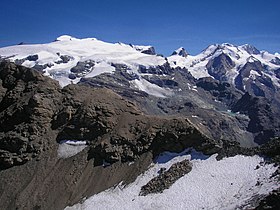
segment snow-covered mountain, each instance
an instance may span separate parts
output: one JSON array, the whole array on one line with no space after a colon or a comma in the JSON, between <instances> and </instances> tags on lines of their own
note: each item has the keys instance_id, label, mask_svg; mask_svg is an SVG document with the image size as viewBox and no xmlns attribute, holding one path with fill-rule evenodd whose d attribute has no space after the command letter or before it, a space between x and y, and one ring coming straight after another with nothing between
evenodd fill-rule
<instances>
[{"instance_id":1,"label":"snow-covered mountain","mask_svg":"<svg viewBox=\"0 0 280 210\"><path fill-rule=\"evenodd\" d=\"M280 87L280 62L278 53L272 54L266 51L260 51L253 46L247 44L239 46L232 45L232 44L225 43L223 44L219 44L211 45L204 50L200 54L193 56L190 55L186 56L182 56L175 54L167 58L172 68L178 67L185 68L197 79L204 77L212 77L221 81L226 81L238 88L239 90L252 92L256 95L264 95L262 86L266 86L269 89L275 89Z\"/></svg>"},{"instance_id":2,"label":"snow-covered mountain","mask_svg":"<svg viewBox=\"0 0 280 210\"><path fill-rule=\"evenodd\" d=\"M162 57L156 56L154 50L151 46L146 46L128 45L121 43L107 43L93 38L79 39L65 35L64 35L59 37L53 42L45 44L23 45L14 46L2 48L0 50L1 57L8 58L18 64L28 67L32 67L45 72L45 74L59 81L61 86L64 86L71 83L77 83L81 77L93 77L103 73L113 73L115 69L111 64L122 64L128 66L128 73L139 75L138 66L147 68L162 65L167 61ZM150 85L149 83L141 80L137 80L134 85L139 85L139 88L146 85Z\"/></svg>"},{"instance_id":3,"label":"snow-covered mountain","mask_svg":"<svg viewBox=\"0 0 280 210\"><path fill-rule=\"evenodd\" d=\"M176 55L184 57L187 57L189 55L186 50L182 47L179 48L172 53L172 55Z\"/></svg>"}]
</instances>

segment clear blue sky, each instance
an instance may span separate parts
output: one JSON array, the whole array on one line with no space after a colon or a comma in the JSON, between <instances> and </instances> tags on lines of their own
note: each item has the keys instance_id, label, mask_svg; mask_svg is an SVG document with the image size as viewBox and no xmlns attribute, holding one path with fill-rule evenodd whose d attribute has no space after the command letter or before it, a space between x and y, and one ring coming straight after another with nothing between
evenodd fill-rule
<instances>
[{"instance_id":1,"label":"clear blue sky","mask_svg":"<svg viewBox=\"0 0 280 210\"><path fill-rule=\"evenodd\" d=\"M235 44L249 43L260 49L265 49L271 52L280 52L280 0L236 0L232 1L226 0L143 0L65 0L1 0L0 21L1 25L0 38L0 47L17 44L21 42L30 43L41 43L50 42L60 35L67 34L80 38L93 37L110 42L120 42L155 46L157 52L168 55L177 48L183 46L192 54L198 53L210 44L227 42Z\"/></svg>"}]
</instances>

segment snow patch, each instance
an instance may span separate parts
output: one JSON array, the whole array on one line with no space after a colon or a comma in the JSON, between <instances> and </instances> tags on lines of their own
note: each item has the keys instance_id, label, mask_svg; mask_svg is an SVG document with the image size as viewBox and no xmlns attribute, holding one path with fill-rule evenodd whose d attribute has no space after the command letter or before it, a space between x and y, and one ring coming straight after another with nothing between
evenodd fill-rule
<instances>
[{"instance_id":1,"label":"snow patch","mask_svg":"<svg viewBox=\"0 0 280 210\"><path fill-rule=\"evenodd\" d=\"M173 94L172 93L170 90L163 88L160 87L154 84L153 84L142 78L138 78L140 79L136 79L130 82L133 85L138 89L147 93L154 96L164 98Z\"/></svg>"},{"instance_id":2,"label":"snow patch","mask_svg":"<svg viewBox=\"0 0 280 210\"><path fill-rule=\"evenodd\" d=\"M59 143L59 146L57 152L59 158L68 158L73 156L77 154L83 150L87 147L87 145L86 141L80 141L68 140L64 140Z\"/></svg>"},{"instance_id":3,"label":"snow patch","mask_svg":"<svg viewBox=\"0 0 280 210\"><path fill-rule=\"evenodd\" d=\"M109 64L103 61L99 63L98 63L93 67L91 72L84 77L86 78L95 77L95 76L105 73L113 73L115 70L115 68Z\"/></svg>"},{"instance_id":4,"label":"snow patch","mask_svg":"<svg viewBox=\"0 0 280 210\"><path fill-rule=\"evenodd\" d=\"M257 77L261 77L261 76L258 72L254 70L250 70L250 73L249 78L251 78L253 80L257 79L255 78Z\"/></svg>"},{"instance_id":5,"label":"snow patch","mask_svg":"<svg viewBox=\"0 0 280 210\"><path fill-rule=\"evenodd\" d=\"M216 160L216 154L209 157L195 151L187 150L180 154L172 153L163 153L151 166L146 172L138 177L136 181L126 186L119 184L117 187L106 190L87 199L82 203L77 204L71 207L66 207L66 210L115 209L125 209L129 210L134 209L188 209L192 210L201 209L237 209L238 207L246 205L249 200L256 196L267 194L271 191L279 186L276 180L268 179L277 169L272 165L263 163L264 159L258 156L249 157L238 155L234 157L225 158L219 161ZM167 169L173 164L185 159L190 159L193 165L192 171L175 182L169 189L165 190L160 194L152 194L145 196L138 196L142 186L146 184L153 178L158 175L158 171L163 167Z\"/></svg>"}]
</instances>

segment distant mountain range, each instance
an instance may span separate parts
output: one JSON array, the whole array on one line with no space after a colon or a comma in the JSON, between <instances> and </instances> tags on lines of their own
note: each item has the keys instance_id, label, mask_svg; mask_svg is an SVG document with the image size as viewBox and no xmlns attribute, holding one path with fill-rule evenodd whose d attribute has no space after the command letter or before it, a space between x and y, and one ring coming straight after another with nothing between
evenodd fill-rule
<instances>
[{"instance_id":1,"label":"distant mountain range","mask_svg":"<svg viewBox=\"0 0 280 210\"><path fill-rule=\"evenodd\" d=\"M228 82L243 92L247 91L258 96L267 96L271 97L280 86L280 56L278 53L274 54L264 51L260 51L253 46L249 45L236 46L227 43L211 45L196 56L189 55L183 47L173 52L171 56L166 58L156 55L155 49L151 46L145 46L129 45L121 43L112 44L100 41L94 38L80 39L65 35L57 38L54 42L45 44L23 45L0 48L0 54L2 58L8 58L18 64L37 69L42 71L47 75L59 81L62 86L72 83L77 83L82 78L93 77L103 73L112 73L115 69L114 64L122 64L128 67L128 73L139 77L132 83L139 89L151 84L142 77L151 72L151 70L144 70L151 68L162 67L168 65L172 68L180 67L185 68L197 79L204 77L211 77L217 80ZM156 74L165 74L164 70L159 70Z\"/></svg>"}]
</instances>

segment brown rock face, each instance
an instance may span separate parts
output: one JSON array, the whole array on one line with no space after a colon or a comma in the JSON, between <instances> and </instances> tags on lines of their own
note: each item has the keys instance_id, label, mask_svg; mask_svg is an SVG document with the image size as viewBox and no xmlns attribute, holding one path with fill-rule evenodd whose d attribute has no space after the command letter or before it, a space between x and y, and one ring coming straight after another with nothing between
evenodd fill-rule
<instances>
[{"instance_id":1,"label":"brown rock face","mask_svg":"<svg viewBox=\"0 0 280 210\"><path fill-rule=\"evenodd\" d=\"M10 63L1 63L0 68L0 88L1 92L0 103L0 137L1 141L0 148L0 168L3 169L22 164L33 158L36 158L44 150L48 150L50 140L55 136L51 135L52 131L50 123L61 98L60 88L56 82L42 76L41 74L26 68Z\"/></svg>"},{"instance_id":2,"label":"brown rock face","mask_svg":"<svg viewBox=\"0 0 280 210\"><path fill-rule=\"evenodd\" d=\"M168 170L163 172L159 175L151 180L145 185L141 187L140 196L145 196L152 193L161 193L166 189L167 189L173 184L180 178L191 171L192 169L192 164L188 161L190 160L183 160L183 161L173 164Z\"/></svg>"},{"instance_id":3,"label":"brown rock face","mask_svg":"<svg viewBox=\"0 0 280 210\"><path fill-rule=\"evenodd\" d=\"M153 157L164 151L181 151L187 147L193 147L208 154L220 151L221 143L208 138L185 118L148 116L142 113L135 104L125 99L108 89L94 88L81 85L70 85L61 90L57 82L43 76L36 71L10 63L4 62L0 64L0 204L2 209L61 209L68 205L78 202L83 198L99 192L115 185L122 181L131 182L150 165ZM58 143L64 140L83 140L87 142L88 147L73 157L60 159L57 154ZM112 164L105 168L100 165L105 162ZM135 161L132 165L126 162Z\"/></svg>"}]
</instances>

